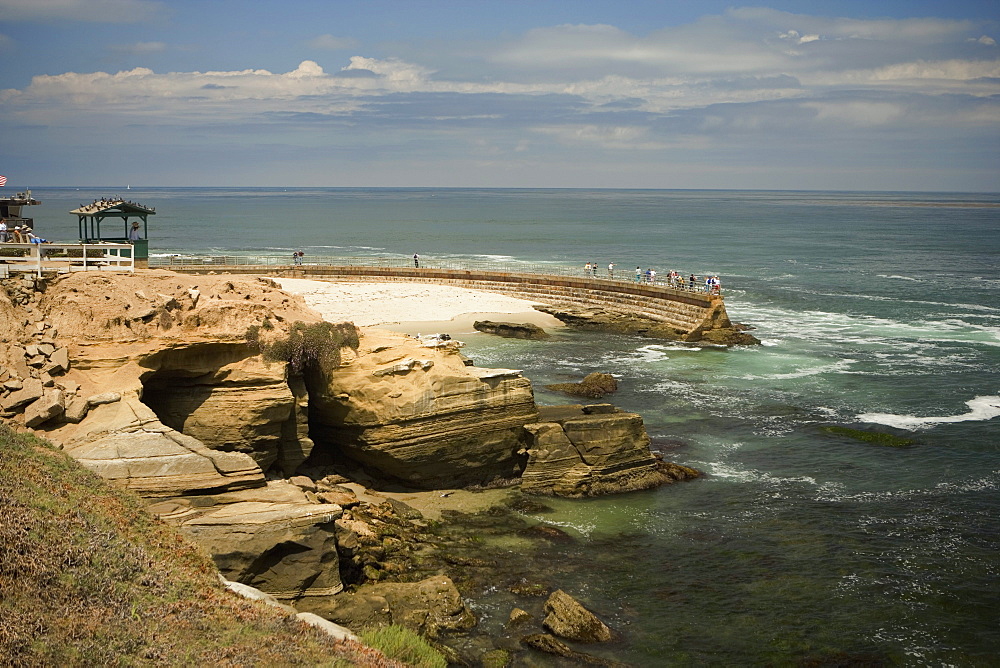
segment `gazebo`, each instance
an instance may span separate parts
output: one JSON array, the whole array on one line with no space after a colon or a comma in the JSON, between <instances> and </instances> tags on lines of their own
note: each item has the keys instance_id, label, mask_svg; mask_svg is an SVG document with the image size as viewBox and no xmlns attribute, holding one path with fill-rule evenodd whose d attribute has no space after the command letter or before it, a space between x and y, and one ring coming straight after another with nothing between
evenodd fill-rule
<instances>
[{"instance_id":1,"label":"gazebo","mask_svg":"<svg viewBox=\"0 0 1000 668\"><path fill-rule=\"evenodd\" d=\"M102 198L88 205L84 205L69 212L78 216L79 239L83 243L112 242L117 243L131 243L133 247L133 258L144 263L148 261L148 216L155 215L155 209L138 203L117 198L109 199ZM121 219L122 229L115 226L116 232L106 231L102 233L101 224L108 218ZM142 229L140 235L130 234L129 218L141 219Z\"/></svg>"}]
</instances>

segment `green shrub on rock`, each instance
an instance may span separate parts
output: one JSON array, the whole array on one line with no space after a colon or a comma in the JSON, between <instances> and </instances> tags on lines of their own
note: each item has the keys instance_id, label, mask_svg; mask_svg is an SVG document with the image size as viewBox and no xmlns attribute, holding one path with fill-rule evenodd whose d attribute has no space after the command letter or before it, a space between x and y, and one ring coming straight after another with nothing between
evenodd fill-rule
<instances>
[{"instance_id":1,"label":"green shrub on rock","mask_svg":"<svg viewBox=\"0 0 1000 668\"><path fill-rule=\"evenodd\" d=\"M339 365L341 350L346 347L356 349L359 344L359 334L357 328L351 323L338 323L320 322L314 323L294 322L284 337L266 337L262 335L262 330L272 329L266 326L254 326L249 328L244 336L249 344L258 349L266 360L288 362L293 373L299 373L308 367L331 369Z\"/></svg>"}]
</instances>

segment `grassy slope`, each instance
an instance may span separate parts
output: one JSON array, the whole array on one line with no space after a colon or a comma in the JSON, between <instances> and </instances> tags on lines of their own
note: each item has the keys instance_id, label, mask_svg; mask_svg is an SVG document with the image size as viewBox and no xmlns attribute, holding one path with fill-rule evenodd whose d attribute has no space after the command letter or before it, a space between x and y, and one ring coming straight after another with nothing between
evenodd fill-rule
<instances>
[{"instance_id":1,"label":"grassy slope","mask_svg":"<svg viewBox=\"0 0 1000 668\"><path fill-rule=\"evenodd\" d=\"M331 665L399 665L356 643L339 643L273 608L237 598L219 586L211 559L172 529L145 514L137 498L114 488L41 440L14 433L0 425L0 655L5 665Z\"/></svg>"}]
</instances>

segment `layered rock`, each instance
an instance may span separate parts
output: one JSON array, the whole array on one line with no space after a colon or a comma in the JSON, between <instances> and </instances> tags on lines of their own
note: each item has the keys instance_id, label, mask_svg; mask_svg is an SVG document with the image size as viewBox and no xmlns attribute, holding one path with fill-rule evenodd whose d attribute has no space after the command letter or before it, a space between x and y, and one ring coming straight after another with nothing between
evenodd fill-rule
<instances>
[{"instance_id":1,"label":"layered rock","mask_svg":"<svg viewBox=\"0 0 1000 668\"><path fill-rule=\"evenodd\" d=\"M637 335L652 338L691 342L704 342L722 345L760 345L759 340L731 322L721 301L717 301L711 307L700 312L694 322L682 324L662 321L636 313L597 307L588 308L564 305L556 306L535 306L537 310L552 315L567 325L579 329Z\"/></svg>"},{"instance_id":2,"label":"layered rock","mask_svg":"<svg viewBox=\"0 0 1000 668\"><path fill-rule=\"evenodd\" d=\"M287 365L282 362L268 362L245 345L215 342L165 347L141 361L150 371L143 378L144 401L155 409L158 416L165 424L217 450L247 453L266 472L289 447L296 453L282 458L286 475L291 475L311 450L312 443L299 427L302 415L299 405L304 389L301 379L296 377L295 384L301 395L297 398L289 383Z\"/></svg>"},{"instance_id":3,"label":"layered rock","mask_svg":"<svg viewBox=\"0 0 1000 668\"><path fill-rule=\"evenodd\" d=\"M475 321L472 326L478 331L492 334L506 338L513 338L535 340L547 339L551 336L542 328L537 325L529 323L519 323L496 321Z\"/></svg>"},{"instance_id":4,"label":"layered rock","mask_svg":"<svg viewBox=\"0 0 1000 668\"><path fill-rule=\"evenodd\" d=\"M521 479L521 490L532 493L574 497L601 495L652 488L670 481L649 449L650 442L640 415L621 411L610 405L548 407L540 409L539 422L524 425L529 436L527 448L528 461Z\"/></svg>"},{"instance_id":5,"label":"layered rock","mask_svg":"<svg viewBox=\"0 0 1000 668\"><path fill-rule=\"evenodd\" d=\"M378 473L423 488L451 487L520 475L521 465L518 456L523 424L534 421L537 415L531 384L516 370L467 367L457 349L428 349L415 339L402 335L368 330L356 357L325 379L322 389L311 396L310 408L313 439L331 456L344 455Z\"/></svg>"}]
</instances>

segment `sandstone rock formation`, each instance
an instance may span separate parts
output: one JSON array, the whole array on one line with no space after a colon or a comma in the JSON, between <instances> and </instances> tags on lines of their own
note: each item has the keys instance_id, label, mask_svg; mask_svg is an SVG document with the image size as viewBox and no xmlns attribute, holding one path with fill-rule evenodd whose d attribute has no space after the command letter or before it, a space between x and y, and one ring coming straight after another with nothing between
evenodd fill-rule
<instances>
[{"instance_id":1,"label":"sandstone rock formation","mask_svg":"<svg viewBox=\"0 0 1000 668\"><path fill-rule=\"evenodd\" d=\"M700 324L692 329L677 326L637 314L625 313L596 307L590 308L563 306L535 306L537 310L550 314L569 326L579 329L640 335L645 337L690 342L704 342L722 345L759 345L760 341L730 321L721 302L702 318Z\"/></svg>"},{"instance_id":2,"label":"sandstone rock formation","mask_svg":"<svg viewBox=\"0 0 1000 668\"><path fill-rule=\"evenodd\" d=\"M208 548L228 575L259 584L286 598L329 594L341 588L332 523L340 509L330 504L321 511L303 496L276 495L265 484L264 470L275 465L297 467L312 446L304 435L301 380L289 374L285 362L266 362L243 335L249 327L267 322L276 335L290 322L320 320L300 299L287 295L266 279L191 278L157 270L134 275L73 274L53 280L15 279L2 282L5 294L0 295L0 372L5 380L0 399L4 417L15 426L32 427L59 444L86 467L160 504L157 513L182 527ZM225 499L225 494L258 487L255 499ZM191 505L207 493L220 494L202 508Z\"/></svg>"},{"instance_id":3,"label":"sandstone rock formation","mask_svg":"<svg viewBox=\"0 0 1000 668\"><path fill-rule=\"evenodd\" d=\"M416 538L416 530L393 532L393 525L409 515L403 504L374 511L327 473L362 468L375 480L395 480L430 489L521 478L524 489L538 493L577 496L643 489L670 479L650 451L641 418L606 405L538 410L529 381L516 370L469 367L453 341L423 341L400 334L368 330L334 362L281 347L296 332L325 332L320 316L267 279L226 276L185 276L159 270L131 275L80 273L45 281L32 278L0 282L0 418L18 428L31 428L62 446L84 466L146 498L152 512L174 524L210 551L226 579L251 585L297 607L345 619L401 623L431 635L472 625L474 619L446 577L405 585L389 582L413 571L400 546ZM353 596L338 594L345 584L363 587Z\"/></svg>"},{"instance_id":4,"label":"sandstone rock formation","mask_svg":"<svg viewBox=\"0 0 1000 668\"><path fill-rule=\"evenodd\" d=\"M515 370L467 367L457 349L427 348L416 338L368 329L356 356L334 373L325 376L319 391L310 395L311 433L318 443L316 460L322 461L322 450L329 459L339 452L384 477L388 476L421 488L452 487L499 478L513 478L520 474L519 452L522 425L534 421L537 414L530 382Z\"/></svg>"},{"instance_id":5,"label":"sandstone rock formation","mask_svg":"<svg viewBox=\"0 0 1000 668\"><path fill-rule=\"evenodd\" d=\"M620 411L607 403L603 405L548 407L540 409L539 422L524 426L530 436L527 448L528 461L521 479L521 487L524 492L572 497L600 495L651 488L671 481L660 469L659 463L649 450L649 440L640 415Z\"/></svg>"}]
</instances>

